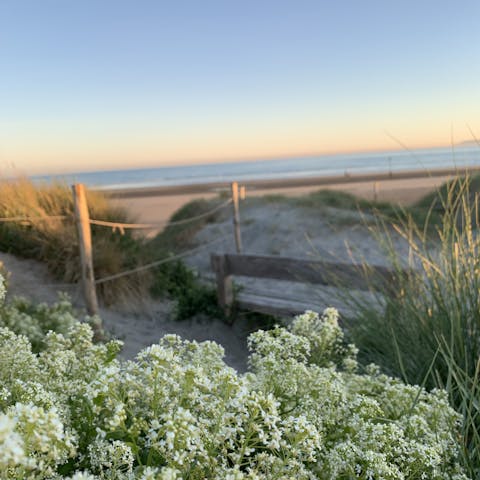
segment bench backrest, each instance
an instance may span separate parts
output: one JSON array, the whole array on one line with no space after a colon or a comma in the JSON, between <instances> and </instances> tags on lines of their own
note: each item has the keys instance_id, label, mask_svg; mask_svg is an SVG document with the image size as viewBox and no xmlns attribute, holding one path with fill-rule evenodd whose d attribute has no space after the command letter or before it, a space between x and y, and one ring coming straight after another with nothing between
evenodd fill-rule
<instances>
[{"instance_id":1,"label":"bench backrest","mask_svg":"<svg viewBox=\"0 0 480 480\"><path fill-rule=\"evenodd\" d=\"M377 266L348 264L276 256L258 255L223 254L223 255L211 254L211 261L212 268L216 275L218 299L220 305L225 308L229 308L234 300L232 280L233 275L308 283L333 286L339 286L362 290L374 290L387 291L395 285L399 275L408 275L409 271L405 270L398 272L383 266Z\"/></svg>"}]
</instances>

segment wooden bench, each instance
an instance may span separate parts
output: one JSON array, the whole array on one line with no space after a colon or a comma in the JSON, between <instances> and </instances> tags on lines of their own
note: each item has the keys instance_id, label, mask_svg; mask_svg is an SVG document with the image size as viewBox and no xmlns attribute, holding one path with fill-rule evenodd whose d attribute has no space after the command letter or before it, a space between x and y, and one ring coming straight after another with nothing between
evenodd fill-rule
<instances>
[{"instance_id":1,"label":"wooden bench","mask_svg":"<svg viewBox=\"0 0 480 480\"><path fill-rule=\"evenodd\" d=\"M242 309L280 316L292 316L313 308L313 304L288 299L288 295L272 297L260 292L248 293L241 291L235 294L232 280L232 276L239 276L307 283L329 286L345 287L363 291L369 291L374 290L384 292L389 290L394 295L393 286L397 283L398 275L404 275L409 274L407 270L396 272L384 266L373 266L346 264L276 256L229 254L211 254L211 265L216 277L218 302L228 314L234 302Z\"/></svg>"}]
</instances>

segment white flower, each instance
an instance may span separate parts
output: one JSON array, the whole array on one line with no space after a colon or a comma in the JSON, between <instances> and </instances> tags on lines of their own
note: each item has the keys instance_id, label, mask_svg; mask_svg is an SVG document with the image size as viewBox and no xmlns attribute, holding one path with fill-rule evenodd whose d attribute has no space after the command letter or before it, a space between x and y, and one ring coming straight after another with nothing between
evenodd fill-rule
<instances>
[{"instance_id":1,"label":"white flower","mask_svg":"<svg viewBox=\"0 0 480 480\"><path fill-rule=\"evenodd\" d=\"M32 315L23 316L21 304L1 307L5 325L17 322L28 336L15 334L9 327L0 329L0 479L7 470L11 478L24 478L62 480L59 472L69 470L68 480L158 480L178 480L182 478L211 478L217 480L302 480L348 478L356 475L363 479L416 480L421 477L448 480L467 480L457 462L459 416L449 406L445 391L428 392L381 374L378 368L372 366L364 376L356 373L356 347L345 343L336 310L328 309L321 316L311 311L294 318L291 327L254 332L249 339L251 371L241 376L223 362L223 349L212 342L189 342L171 334L138 354L136 361L121 361L114 359L119 344L93 344L91 326L77 322L68 312L68 304L62 303L53 311L48 306L35 306ZM45 333L39 324L51 318L59 329L68 324L66 331ZM32 341L41 353L32 353Z\"/></svg>"}]
</instances>

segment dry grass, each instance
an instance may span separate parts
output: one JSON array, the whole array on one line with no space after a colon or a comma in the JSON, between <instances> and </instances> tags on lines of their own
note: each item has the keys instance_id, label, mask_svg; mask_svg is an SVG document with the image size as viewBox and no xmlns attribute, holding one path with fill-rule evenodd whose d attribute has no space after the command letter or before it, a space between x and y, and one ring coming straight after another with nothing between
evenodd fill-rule
<instances>
[{"instance_id":1,"label":"dry grass","mask_svg":"<svg viewBox=\"0 0 480 480\"><path fill-rule=\"evenodd\" d=\"M32 258L44 262L52 274L61 282L76 283L79 279L79 253L77 235L74 220L73 196L70 187L61 183L37 185L24 178L0 182L0 218L28 217L30 222L0 222L0 249L23 257ZM93 226L92 231L95 278L100 278L131 268L141 263L141 241L132 237L128 232L123 236L107 228ZM148 280L145 275L134 275L121 280L100 285L97 292L106 303L112 303L118 298L127 299L146 291ZM91 218L121 222L132 222L124 209L112 206L104 195L98 192L87 191L87 199ZM49 218L64 215L64 219Z\"/></svg>"}]
</instances>

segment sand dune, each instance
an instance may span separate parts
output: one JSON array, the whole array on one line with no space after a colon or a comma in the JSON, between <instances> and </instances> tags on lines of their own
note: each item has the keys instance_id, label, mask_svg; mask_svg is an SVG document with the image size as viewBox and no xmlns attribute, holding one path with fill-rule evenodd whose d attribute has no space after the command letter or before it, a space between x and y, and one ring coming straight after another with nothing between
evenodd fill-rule
<instances>
[{"instance_id":1,"label":"sand dune","mask_svg":"<svg viewBox=\"0 0 480 480\"><path fill-rule=\"evenodd\" d=\"M364 260L373 264L383 264L387 261L367 228L361 225L357 213L328 208L314 210L287 202L263 201L253 198L266 193L279 193L289 195L299 195L318 188L297 186L279 189L253 190L249 192L249 197L241 206L242 234L245 253L253 253L302 257L307 258L318 257L350 262ZM151 344L167 333L176 333L190 340L215 340L226 348L226 362L240 370L244 370L246 365L246 335L256 327L239 320L231 327L220 321L206 322L200 318L184 322L172 321L172 302L150 300L125 308L101 308L100 313L108 330L114 335L125 341L123 356L131 358L142 348ZM48 273L44 265L31 260L19 259L11 255L2 253L0 259L11 274L9 281L9 295L22 295L38 301L54 302L58 291L67 291L72 297L74 305L81 311L83 307L82 295L78 288L60 286ZM205 278L211 277L209 262L209 253L234 252L235 248L231 218L231 209L226 209L217 222L207 224L191 241L191 247L207 244L225 234L225 240L186 258L186 262ZM173 196L151 196L117 199L117 203L126 207L142 222L154 222L167 219L179 206L194 198L216 196L211 191L206 194L180 194ZM383 181L376 188L377 198L407 204L419 198L443 182L445 177ZM273 294L277 292L313 300L311 304L321 308L332 305L343 308L331 291L298 284L284 284L238 279L243 288L266 289ZM332 184L328 188L345 190L365 198L372 198L374 194L372 182L360 182L341 186ZM398 247L401 251L405 246L399 241Z\"/></svg>"}]
</instances>

